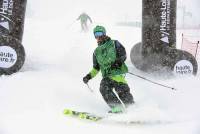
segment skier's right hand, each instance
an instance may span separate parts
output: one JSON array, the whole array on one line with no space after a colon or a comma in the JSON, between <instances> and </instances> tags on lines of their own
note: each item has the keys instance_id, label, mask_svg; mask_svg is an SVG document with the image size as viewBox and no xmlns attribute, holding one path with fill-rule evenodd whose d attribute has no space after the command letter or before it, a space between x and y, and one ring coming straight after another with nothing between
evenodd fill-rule
<instances>
[{"instance_id":1,"label":"skier's right hand","mask_svg":"<svg viewBox=\"0 0 200 134\"><path fill-rule=\"evenodd\" d=\"M91 75L89 74L87 74L84 78L83 76L83 81L86 85L91 78Z\"/></svg>"}]
</instances>

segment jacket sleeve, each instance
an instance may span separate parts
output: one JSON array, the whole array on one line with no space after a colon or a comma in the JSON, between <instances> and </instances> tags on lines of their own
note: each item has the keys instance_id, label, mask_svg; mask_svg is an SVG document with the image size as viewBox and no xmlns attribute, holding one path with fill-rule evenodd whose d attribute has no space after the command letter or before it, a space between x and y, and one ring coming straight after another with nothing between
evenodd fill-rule
<instances>
[{"instance_id":1,"label":"jacket sleeve","mask_svg":"<svg viewBox=\"0 0 200 134\"><path fill-rule=\"evenodd\" d=\"M120 42L116 40L115 42L116 54L116 61L117 63L121 63L122 65L123 61L124 63L127 57L126 56L126 51L124 47Z\"/></svg>"},{"instance_id":2,"label":"jacket sleeve","mask_svg":"<svg viewBox=\"0 0 200 134\"><path fill-rule=\"evenodd\" d=\"M99 65L96 58L95 54L93 52L93 68L99 71L100 69Z\"/></svg>"},{"instance_id":3,"label":"jacket sleeve","mask_svg":"<svg viewBox=\"0 0 200 134\"><path fill-rule=\"evenodd\" d=\"M92 22L92 20L89 15L88 18L90 22L91 24Z\"/></svg>"},{"instance_id":4,"label":"jacket sleeve","mask_svg":"<svg viewBox=\"0 0 200 134\"><path fill-rule=\"evenodd\" d=\"M93 52L93 67L91 71L90 70L89 74L91 77L91 78L95 77L98 73L100 69L99 65L96 58L95 54Z\"/></svg>"}]
</instances>

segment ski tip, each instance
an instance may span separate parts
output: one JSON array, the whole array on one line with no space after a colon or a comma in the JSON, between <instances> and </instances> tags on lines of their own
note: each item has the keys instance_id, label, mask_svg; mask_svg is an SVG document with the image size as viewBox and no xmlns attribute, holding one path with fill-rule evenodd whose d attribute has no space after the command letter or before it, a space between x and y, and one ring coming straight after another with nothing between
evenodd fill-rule
<instances>
[{"instance_id":1,"label":"ski tip","mask_svg":"<svg viewBox=\"0 0 200 134\"><path fill-rule=\"evenodd\" d=\"M84 119L92 121L97 121L103 119L103 117L97 116L93 114L87 112L73 111L75 110L65 109L64 108L63 112L65 115L79 118L80 119Z\"/></svg>"},{"instance_id":2,"label":"ski tip","mask_svg":"<svg viewBox=\"0 0 200 134\"><path fill-rule=\"evenodd\" d=\"M64 109L63 112L65 115L73 115L73 111L68 109Z\"/></svg>"}]
</instances>

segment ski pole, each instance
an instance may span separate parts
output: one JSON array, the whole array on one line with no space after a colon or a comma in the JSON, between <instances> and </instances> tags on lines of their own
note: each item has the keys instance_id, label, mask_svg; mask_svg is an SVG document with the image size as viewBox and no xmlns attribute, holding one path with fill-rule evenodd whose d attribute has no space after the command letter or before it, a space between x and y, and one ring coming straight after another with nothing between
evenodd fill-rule
<instances>
[{"instance_id":1,"label":"ski pole","mask_svg":"<svg viewBox=\"0 0 200 134\"><path fill-rule=\"evenodd\" d=\"M115 89L116 88L113 88L113 92L118 99L122 105L124 112L128 112L126 110L126 107L122 100L120 98Z\"/></svg>"},{"instance_id":2,"label":"ski pole","mask_svg":"<svg viewBox=\"0 0 200 134\"><path fill-rule=\"evenodd\" d=\"M174 90L178 90L177 89L169 86L166 86L166 85L155 82L144 77L134 74L130 72L127 72L132 75L140 78L150 82L157 85L167 88Z\"/></svg>"},{"instance_id":3,"label":"ski pole","mask_svg":"<svg viewBox=\"0 0 200 134\"><path fill-rule=\"evenodd\" d=\"M90 87L88 84L89 83L86 84L90 92L94 92Z\"/></svg>"}]
</instances>

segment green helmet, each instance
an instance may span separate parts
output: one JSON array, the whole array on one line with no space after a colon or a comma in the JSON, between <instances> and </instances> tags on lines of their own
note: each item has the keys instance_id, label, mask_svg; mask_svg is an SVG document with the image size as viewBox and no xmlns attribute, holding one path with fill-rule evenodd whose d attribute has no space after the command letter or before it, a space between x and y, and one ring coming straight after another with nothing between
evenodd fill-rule
<instances>
[{"instance_id":1,"label":"green helmet","mask_svg":"<svg viewBox=\"0 0 200 134\"><path fill-rule=\"evenodd\" d=\"M93 33L100 32L104 32L102 33L106 34L106 29L102 26L97 25L93 30Z\"/></svg>"}]
</instances>

